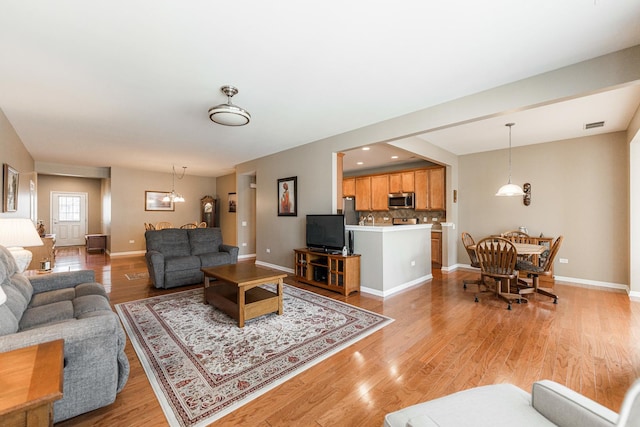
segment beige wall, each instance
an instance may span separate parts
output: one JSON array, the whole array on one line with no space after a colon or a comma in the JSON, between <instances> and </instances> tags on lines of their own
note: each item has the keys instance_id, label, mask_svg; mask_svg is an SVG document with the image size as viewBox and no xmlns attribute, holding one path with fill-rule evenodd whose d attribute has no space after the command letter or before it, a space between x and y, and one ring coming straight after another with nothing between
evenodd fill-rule
<instances>
[{"instance_id":1,"label":"beige wall","mask_svg":"<svg viewBox=\"0 0 640 427\"><path fill-rule=\"evenodd\" d=\"M83 178L62 176L44 175L38 174L38 219L43 221L46 231L51 232L50 214L51 192L55 191L87 193L88 210L87 215L87 230L88 234L99 234L103 232L102 221L102 180L94 178Z\"/></svg>"},{"instance_id":2,"label":"beige wall","mask_svg":"<svg viewBox=\"0 0 640 427\"><path fill-rule=\"evenodd\" d=\"M628 269L628 211L627 207L628 187L627 145L625 132L614 133L516 148L512 152L512 181L520 185L529 182L532 186L532 200L530 206L524 206L521 197L495 197L495 192L508 178L508 149L463 156L459 157L459 232L466 231L477 239L526 225L531 235L564 236L564 241L557 258L569 259L569 264L555 263L555 275L621 285L629 284ZM458 254L459 262L468 264L466 252L459 245Z\"/></svg>"},{"instance_id":3,"label":"beige wall","mask_svg":"<svg viewBox=\"0 0 640 427\"><path fill-rule=\"evenodd\" d=\"M144 223L156 223L160 221L168 221L177 226L190 222L200 221L200 199L206 195L216 194L216 178L192 176L187 173L182 180L176 179L175 190L183 195L187 201L175 204L175 211L145 211L145 191L171 191L172 179L171 170L167 173L161 173L135 170L113 167L111 171L110 197L111 209L111 253L145 252Z\"/></svg>"},{"instance_id":4,"label":"beige wall","mask_svg":"<svg viewBox=\"0 0 640 427\"><path fill-rule=\"evenodd\" d=\"M2 110L0 110L0 168L5 164L9 165L19 172L19 189L17 211L8 213L2 212L2 200L4 200L4 182L0 191L1 196L0 201L0 217L31 217L31 212L32 204L30 196L30 180L37 184L37 180L34 174L34 161L32 157L26 149ZM2 170L0 169L0 182L3 182Z\"/></svg>"}]
</instances>

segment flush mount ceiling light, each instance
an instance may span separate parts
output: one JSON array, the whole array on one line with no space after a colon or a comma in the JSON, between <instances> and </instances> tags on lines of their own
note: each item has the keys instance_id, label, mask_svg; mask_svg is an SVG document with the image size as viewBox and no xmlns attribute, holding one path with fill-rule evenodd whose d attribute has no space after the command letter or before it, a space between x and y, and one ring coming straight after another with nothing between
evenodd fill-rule
<instances>
[{"instance_id":1,"label":"flush mount ceiling light","mask_svg":"<svg viewBox=\"0 0 640 427\"><path fill-rule=\"evenodd\" d=\"M209 109L209 116L212 121L219 124L227 126L242 126L247 124L250 122L251 118L250 114L245 110L231 103L231 98L238 93L238 88L227 85L221 87L221 91L228 97L227 103L216 106Z\"/></svg>"},{"instance_id":2,"label":"flush mount ceiling light","mask_svg":"<svg viewBox=\"0 0 640 427\"><path fill-rule=\"evenodd\" d=\"M509 174L508 183L500 188L495 195L498 196L523 196L524 192L520 186L511 183L511 129L516 123L508 123L504 125L509 127Z\"/></svg>"},{"instance_id":3,"label":"flush mount ceiling light","mask_svg":"<svg viewBox=\"0 0 640 427\"><path fill-rule=\"evenodd\" d=\"M172 191L164 196L162 200L164 202L185 202L184 197L180 194L175 192L175 181L176 175L175 166L172 166ZM184 178L187 166L183 166L183 173L177 178L180 180Z\"/></svg>"}]
</instances>

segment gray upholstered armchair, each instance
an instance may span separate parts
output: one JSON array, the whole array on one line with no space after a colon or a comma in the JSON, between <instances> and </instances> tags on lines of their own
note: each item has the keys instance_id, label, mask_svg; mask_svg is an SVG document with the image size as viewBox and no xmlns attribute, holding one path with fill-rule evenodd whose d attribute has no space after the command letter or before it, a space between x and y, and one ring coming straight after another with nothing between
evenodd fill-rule
<instances>
[{"instance_id":1,"label":"gray upholstered armchair","mask_svg":"<svg viewBox=\"0 0 640 427\"><path fill-rule=\"evenodd\" d=\"M15 261L7 249L0 245L0 288L6 296L6 301L0 305L0 353L59 339L64 339L63 398L54 403L54 421L58 422L113 403L117 394L126 384L129 373L129 363L124 351L126 336L117 315L111 309L108 297L102 285L95 283L94 272L89 270L47 274L28 278L23 273L18 273Z\"/></svg>"}]
</instances>

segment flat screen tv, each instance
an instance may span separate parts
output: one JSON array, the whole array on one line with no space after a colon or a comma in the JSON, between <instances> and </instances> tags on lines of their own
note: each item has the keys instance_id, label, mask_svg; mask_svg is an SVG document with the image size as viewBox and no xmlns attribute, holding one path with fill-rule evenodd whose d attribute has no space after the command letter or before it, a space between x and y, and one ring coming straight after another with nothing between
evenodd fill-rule
<instances>
[{"instance_id":1,"label":"flat screen tv","mask_svg":"<svg viewBox=\"0 0 640 427\"><path fill-rule=\"evenodd\" d=\"M311 250L327 252L332 252L341 251L345 244L345 234L344 215L320 214L306 215L306 245Z\"/></svg>"}]
</instances>

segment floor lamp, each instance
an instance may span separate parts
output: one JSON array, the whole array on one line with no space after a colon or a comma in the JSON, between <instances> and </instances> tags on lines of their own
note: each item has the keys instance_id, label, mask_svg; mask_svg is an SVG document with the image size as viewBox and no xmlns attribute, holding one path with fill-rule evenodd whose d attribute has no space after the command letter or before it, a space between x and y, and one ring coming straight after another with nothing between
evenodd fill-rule
<instances>
[{"instance_id":1,"label":"floor lamp","mask_svg":"<svg viewBox=\"0 0 640 427\"><path fill-rule=\"evenodd\" d=\"M38 234L32 221L27 218L0 218L0 245L5 246L15 259L19 272L23 272L31 262L32 254L29 250L23 248L26 246L42 246L43 242Z\"/></svg>"}]
</instances>

